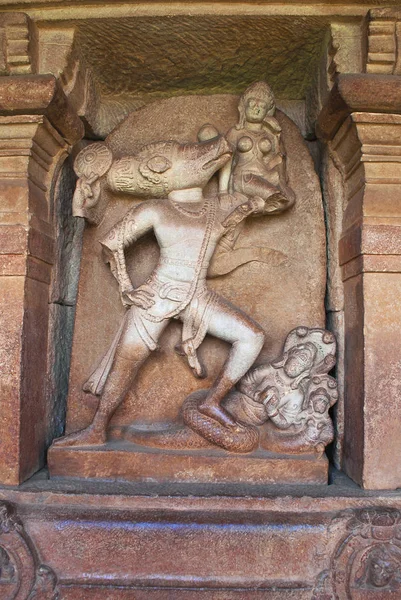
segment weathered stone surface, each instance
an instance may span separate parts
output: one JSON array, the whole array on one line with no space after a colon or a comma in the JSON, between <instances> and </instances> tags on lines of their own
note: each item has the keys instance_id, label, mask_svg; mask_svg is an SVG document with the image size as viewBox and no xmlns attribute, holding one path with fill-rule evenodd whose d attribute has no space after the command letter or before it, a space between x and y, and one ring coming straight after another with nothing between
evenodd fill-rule
<instances>
[{"instance_id":1,"label":"weathered stone surface","mask_svg":"<svg viewBox=\"0 0 401 600\"><path fill-rule=\"evenodd\" d=\"M132 101L149 100L149 96L162 97L174 95L204 93L238 93L253 81L263 78L270 82L277 97L302 98L308 82L305 72L311 73L318 61L328 22L325 18L257 16L202 15L195 18L185 15L160 19L150 18L85 20L78 23L76 43L84 60L90 66L101 94L117 97L130 94ZM110 54L118 58L119 66L116 71L114 61L109 59Z\"/></svg>"},{"instance_id":2,"label":"weathered stone surface","mask_svg":"<svg viewBox=\"0 0 401 600\"><path fill-rule=\"evenodd\" d=\"M246 15L232 14L227 4L223 13L217 10L217 14L179 15L170 14L166 19L138 15L134 18L85 20L77 23L65 73L65 88L75 107L85 117L89 137L95 136L104 137L132 111L156 99L189 94L238 93L254 80L267 79L272 86L280 106L296 102L303 104L305 94L319 62L330 28L329 19L324 15L307 18L303 16L252 14L255 7ZM41 47L44 55L52 49L48 28L40 29ZM345 24L347 43L341 43L341 49L350 47L351 34ZM54 58L61 54L58 46ZM294 51L287 46L288 38ZM67 37L63 28L63 41ZM354 47L354 60L358 53ZM81 57L78 65L77 56Z\"/></svg>"},{"instance_id":3,"label":"weathered stone surface","mask_svg":"<svg viewBox=\"0 0 401 600\"><path fill-rule=\"evenodd\" d=\"M399 397L401 392L400 371L400 343L399 334L401 326L401 305L398 299L401 293L401 273L388 273L365 273L363 277L364 295L365 357L364 363L365 371L364 436L364 452L363 485L368 489L398 488L401 483L401 474L399 457L401 449Z\"/></svg>"},{"instance_id":4,"label":"weathered stone surface","mask_svg":"<svg viewBox=\"0 0 401 600\"><path fill-rule=\"evenodd\" d=\"M49 292L49 331L47 377L47 435L48 445L56 437L61 436L64 430L73 330L82 245L82 235L84 227L84 219L73 219L71 199L75 184L75 177L69 160L66 160L61 170L54 187L55 238L56 253L51 285Z\"/></svg>"},{"instance_id":5,"label":"weathered stone surface","mask_svg":"<svg viewBox=\"0 0 401 600\"><path fill-rule=\"evenodd\" d=\"M13 114L46 114L54 126L69 143L73 144L80 140L83 134L83 125L68 103L67 99L55 77L51 75L27 75L19 77L8 77L0 78L0 103L2 115Z\"/></svg>"},{"instance_id":6,"label":"weathered stone surface","mask_svg":"<svg viewBox=\"0 0 401 600\"><path fill-rule=\"evenodd\" d=\"M12 12L4 13L0 16L0 38L1 42L0 61L0 75L19 75L28 74L32 72L34 68L35 57L35 44L33 40L33 23L25 13Z\"/></svg>"},{"instance_id":7,"label":"weathered stone surface","mask_svg":"<svg viewBox=\"0 0 401 600\"><path fill-rule=\"evenodd\" d=\"M322 572L339 592L345 582L361 578L359 571L365 551L390 543L396 559L399 545L399 513L401 506L399 493L365 493L349 482L337 477L333 485L307 492L305 486L258 486L253 493L243 487L188 485L159 487L151 483L137 485L115 481L100 484L83 480L79 483L47 481L44 477L26 483L20 490L0 489L0 499L17 504L25 531L35 545L42 562L48 565L58 580L58 588L61 600L103 600L106 595L113 600L133 600L139 598L202 600L250 599L255 600L323 600ZM377 598L382 594L395 595L371 586ZM397 589L394 578L389 589Z\"/></svg>"},{"instance_id":8,"label":"weathered stone surface","mask_svg":"<svg viewBox=\"0 0 401 600\"><path fill-rule=\"evenodd\" d=\"M16 514L15 507L9 503L1 502L0 507L0 541L1 573L0 586L2 597L6 600L13 599L20 600L54 600L57 595L57 579L53 571L48 567L40 563L39 557L34 544L25 531L21 521Z\"/></svg>"},{"instance_id":9,"label":"weathered stone surface","mask_svg":"<svg viewBox=\"0 0 401 600\"><path fill-rule=\"evenodd\" d=\"M331 139L335 134L347 116L354 112L388 113L392 114L401 111L401 80L398 76L370 74L345 74L339 76L337 82L331 91L329 100L323 109L318 120L318 131L320 136L326 139Z\"/></svg>"},{"instance_id":10,"label":"weathered stone surface","mask_svg":"<svg viewBox=\"0 0 401 600\"><path fill-rule=\"evenodd\" d=\"M0 296L1 335L0 340L0 359L2 366L2 379L1 383L2 401L2 413L0 443L1 463L0 474L2 482L11 483L17 483L15 472L20 459L20 445L13 442L19 438L19 419L14 419L15 409L15 400L19 395L20 391L21 361L21 330L24 308L24 278L16 276L7 277L1 277Z\"/></svg>"},{"instance_id":11,"label":"weathered stone surface","mask_svg":"<svg viewBox=\"0 0 401 600\"><path fill-rule=\"evenodd\" d=\"M371 10L369 14L368 37L368 49L366 70L369 73L390 74L401 75L401 57L399 49L401 38L401 11L399 7L394 7L376 8Z\"/></svg>"},{"instance_id":12,"label":"weathered stone surface","mask_svg":"<svg viewBox=\"0 0 401 600\"><path fill-rule=\"evenodd\" d=\"M340 310L328 311L327 316L327 328L335 335L337 342L337 361L335 369L335 375L337 383L338 399L336 404L333 408L332 413L335 431L335 439L333 443L333 451L330 457L338 469L341 469L343 452L344 432L344 404L345 400L344 395L345 376L344 365L345 343L344 309Z\"/></svg>"},{"instance_id":13,"label":"weathered stone surface","mask_svg":"<svg viewBox=\"0 0 401 600\"><path fill-rule=\"evenodd\" d=\"M336 377L338 388L339 398L333 410L336 434L334 445L334 460L336 465L339 469L342 459L344 428L344 348L345 342L344 319L344 294L342 273L339 257L339 242L342 234L344 207L345 203L342 173L330 154L329 148L325 148L322 158L322 179L327 241L327 287L325 300L328 329L335 334L337 342L337 352Z\"/></svg>"},{"instance_id":14,"label":"weathered stone surface","mask_svg":"<svg viewBox=\"0 0 401 600\"><path fill-rule=\"evenodd\" d=\"M61 448L54 447L49 451L48 460L51 477L80 477L86 479L108 479L113 478L128 481L146 482L151 480L161 483L169 482L216 483L225 483L254 485L281 484L293 484L301 481L306 484L325 484L327 480L327 457L317 458L313 455L286 456L263 451L249 455L229 455L212 449L207 452L159 450L138 445L125 443L121 444L114 440L110 446L87 448Z\"/></svg>"}]
</instances>

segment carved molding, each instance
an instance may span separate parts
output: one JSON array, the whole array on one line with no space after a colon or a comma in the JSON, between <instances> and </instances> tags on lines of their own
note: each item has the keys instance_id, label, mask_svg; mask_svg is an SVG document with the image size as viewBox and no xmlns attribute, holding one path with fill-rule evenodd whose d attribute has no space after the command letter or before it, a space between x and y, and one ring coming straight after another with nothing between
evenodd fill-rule
<instances>
[{"instance_id":1,"label":"carved molding","mask_svg":"<svg viewBox=\"0 0 401 600\"><path fill-rule=\"evenodd\" d=\"M12 504L0 502L0 597L4 600L58 600L57 577L51 568L41 563L38 553L32 541L27 534L21 521L18 517Z\"/></svg>"},{"instance_id":2,"label":"carved molding","mask_svg":"<svg viewBox=\"0 0 401 600\"><path fill-rule=\"evenodd\" d=\"M368 29L368 52L366 70L369 73L388 74L401 75L401 55L400 51L401 39L401 9L397 8L381 8L370 10L370 19Z\"/></svg>"},{"instance_id":3,"label":"carved molding","mask_svg":"<svg viewBox=\"0 0 401 600\"><path fill-rule=\"evenodd\" d=\"M31 35L32 23L28 16L24 13L5 13L0 16L0 75L25 75L34 72L34 41Z\"/></svg>"}]
</instances>

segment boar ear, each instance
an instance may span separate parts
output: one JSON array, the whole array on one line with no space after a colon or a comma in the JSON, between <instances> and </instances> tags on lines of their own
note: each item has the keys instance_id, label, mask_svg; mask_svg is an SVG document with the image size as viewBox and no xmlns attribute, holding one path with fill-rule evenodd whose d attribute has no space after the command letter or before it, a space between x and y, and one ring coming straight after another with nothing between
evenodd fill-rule
<instances>
[{"instance_id":1,"label":"boar ear","mask_svg":"<svg viewBox=\"0 0 401 600\"><path fill-rule=\"evenodd\" d=\"M155 155L148 160L146 164L148 168L152 171L156 173L162 173L169 169L172 165L170 161L166 157L159 155Z\"/></svg>"}]
</instances>

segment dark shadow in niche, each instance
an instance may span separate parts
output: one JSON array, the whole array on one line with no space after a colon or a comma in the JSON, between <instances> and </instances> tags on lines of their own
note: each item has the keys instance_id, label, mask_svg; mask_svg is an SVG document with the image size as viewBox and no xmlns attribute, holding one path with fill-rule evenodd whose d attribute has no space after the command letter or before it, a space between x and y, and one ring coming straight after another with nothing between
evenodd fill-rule
<instances>
[{"instance_id":1,"label":"dark shadow in niche","mask_svg":"<svg viewBox=\"0 0 401 600\"><path fill-rule=\"evenodd\" d=\"M66 402L68 388L73 332L82 247L83 232L85 224L83 218L72 216L72 199L76 183L76 177L72 168L72 160L67 158L60 170L52 192L53 217L55 232L55 257L49 299L49 324L47 390L48 426L47 446L51 443L53 439L63 435L65 426Z\"/></svg>"}]
</instances>

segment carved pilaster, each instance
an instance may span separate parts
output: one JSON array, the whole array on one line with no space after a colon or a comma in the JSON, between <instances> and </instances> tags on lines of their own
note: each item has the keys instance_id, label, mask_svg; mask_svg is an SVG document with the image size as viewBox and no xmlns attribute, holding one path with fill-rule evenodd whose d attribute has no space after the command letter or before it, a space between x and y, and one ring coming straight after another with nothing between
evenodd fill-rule
<instances>
[{"instance_id":1,"label":"carved pilaster","mask_svg":"<svg viewBox=\"0 0 401 600\"><path fill-rule=\"evenodd\" d=\"M51 204L51 190L57 170L67 154L71 145L81 137L83 130L81 122L70 109L53 76L30 76L26 77L7 77L0 79L0 180L1 202L0 225L0 290L2 344L0 352L4 368L2 378L2 417L0 427L0 479L3 483L16 484L28 477L43 464L46 433L46 397L45 393L49 289L54 253L53 208Z\"/></svg>"},{"instance_id":2,"label":"carved pilaster","mask_svg":"<svg viewBox=\"0 0 401 600\"><path fill-rule=\"evenodd\" d=\"M399 298L401 291L401 113L400 92L401 78L394 76L364 75L341 76L319 118L320 135L327 140L332 158L341 173L344 197L342 232L339 248L339 262L341 266L344 289L345 327L346 347L345 351L344 468L349 475L364 487L372 489L395 488L401 484L401 472L398 458L401 448L398 424L397 381L401 356L399 340L401 317Z\"/></svg>"}]
</instances>

